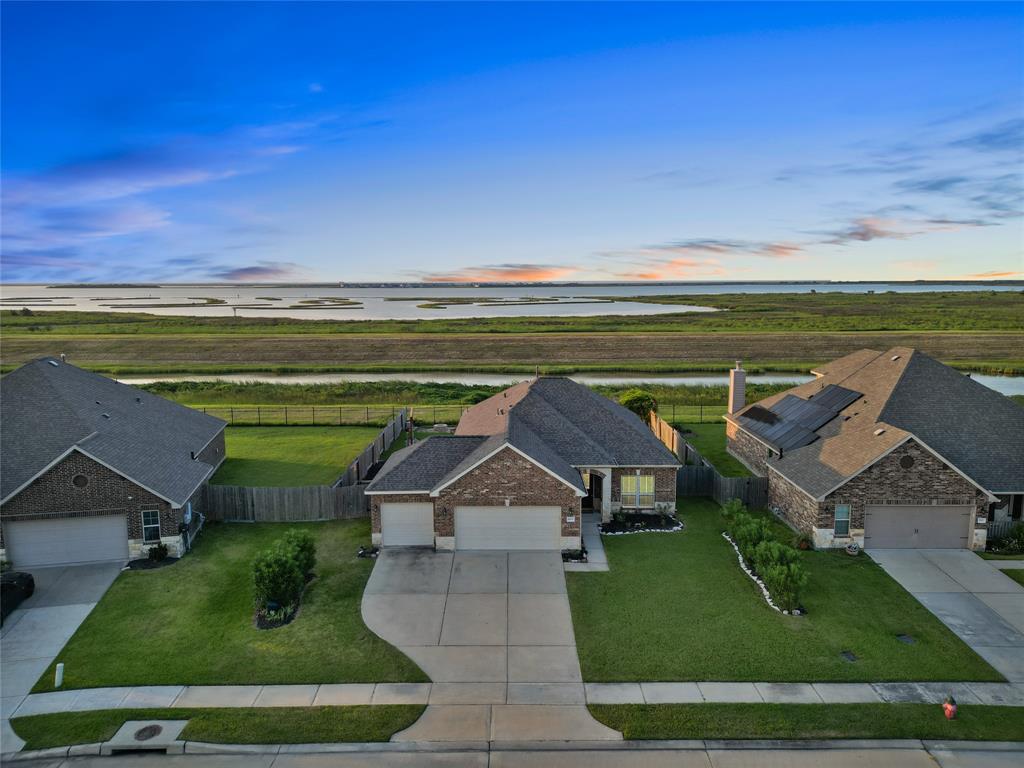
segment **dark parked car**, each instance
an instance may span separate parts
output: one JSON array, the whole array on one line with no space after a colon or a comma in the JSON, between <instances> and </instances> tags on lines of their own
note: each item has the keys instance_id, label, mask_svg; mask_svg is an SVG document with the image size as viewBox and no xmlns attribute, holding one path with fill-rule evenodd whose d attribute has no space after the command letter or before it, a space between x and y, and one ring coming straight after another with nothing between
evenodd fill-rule
<instances>
[{"instance_id":1,"label":"dark parked car","mask_svg":"<svg viewBox=\"0 0 1024 768\"><path fill-rule=\"evenodd\" d=\"M28 573L15 571L3 572L0 578L0 623L26 599L34 593L34 577Z\"/></svg>"}]
</instances>

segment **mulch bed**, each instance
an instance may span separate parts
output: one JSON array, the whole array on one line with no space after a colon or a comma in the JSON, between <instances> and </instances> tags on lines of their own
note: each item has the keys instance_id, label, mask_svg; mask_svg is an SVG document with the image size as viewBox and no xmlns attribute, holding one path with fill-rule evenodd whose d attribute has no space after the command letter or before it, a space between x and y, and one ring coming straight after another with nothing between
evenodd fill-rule
<instances>
[{"instance_id":1,"label":"mulch bed","mask_svg":"<svg viewBox=\"0 0 1024 768\"><path fill-rule=\"evenodd\" d=\"M131 570L153 570L172 565L177 562L180 558L169 556L161 560L152 560L147 557L129 561L126 567Z\"/></svg>"},{"instance_id":2,"label":"mulch bed","mask_svg":"<svg viewBox=\"0 0 1024 768\"><path fill-rule=\"evenodd\" d=\"M628 514L623 516L618 520L614 519L600 525L600 532L604 535L619 535L648 532L675 532L684 529L684 524L679 519L667 515L645 514Z\"/></svg>"},{"instance_id":3,"label":"mulch bed","mask_svg":"<svg viewBox=\"0 0 1024 768\"><path fill-rule=\"evenodd\" d=\"M292 609L283 614L277 614L272 618L267 615L266 611L262 609L257 611L254 617L254 624L258 630L269 630L284 626L292 622L298 615L301 609L301 601L308 586L316 577L316 573L310 573L305 575L305 585L302 592Z\"/></svg>"}]
</instances>

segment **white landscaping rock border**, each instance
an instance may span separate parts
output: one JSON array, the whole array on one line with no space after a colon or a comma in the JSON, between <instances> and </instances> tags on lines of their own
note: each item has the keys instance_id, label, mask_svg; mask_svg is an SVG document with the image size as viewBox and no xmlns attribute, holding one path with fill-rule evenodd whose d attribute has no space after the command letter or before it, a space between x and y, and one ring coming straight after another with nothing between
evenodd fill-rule
<instances>
[{"instance_id":1,"label":"white landscaping rock border","mask_svg":"<svg viewBox=\"0 0 1024 768\"><path fill-rule=\"evenodd\" d=\"M738 547L730 536L726 532L722 532L722 536L727 540L737 554L739 564L742 569L759 587L768 605L775 610L785 615L790 615L790 611L781 609L773 600L764 582L747 565ZM794 610L791 615L801 615L800 611Z\"/></svg>"}]
</instances>

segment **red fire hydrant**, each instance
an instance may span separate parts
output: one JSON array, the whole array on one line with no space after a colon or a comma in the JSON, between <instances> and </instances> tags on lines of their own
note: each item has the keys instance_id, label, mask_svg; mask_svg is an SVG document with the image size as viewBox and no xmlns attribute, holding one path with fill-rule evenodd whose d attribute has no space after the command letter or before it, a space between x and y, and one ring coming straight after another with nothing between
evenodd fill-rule
<instances>
[{"instance_id":1,"label":"red fire hydrant","mask_svg":"<svg viewBox=\"0 0 1024 768\"><path fill-rule=\"evenodd\" d=\"M945 716L948 720L955 719L958 707L956 702L952 695L949 695L944 701L942 705Z\"/></svg>"}]
</instances>

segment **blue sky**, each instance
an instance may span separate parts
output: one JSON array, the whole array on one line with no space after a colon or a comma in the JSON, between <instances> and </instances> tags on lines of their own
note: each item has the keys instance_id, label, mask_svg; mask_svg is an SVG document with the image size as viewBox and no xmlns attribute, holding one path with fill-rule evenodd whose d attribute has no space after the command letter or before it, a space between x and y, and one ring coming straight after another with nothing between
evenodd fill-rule
<instances>
[{"instance_id":1,"label":"blue sky","mask_svg":"<svg viewBox=\"0 0 1024 768\"><path fill-rule=\"evenodd\" d=\"M6 3L2 4L2 278L7 281L339 280L343 281L927 279L1024 276L1024 12L1020 3L486 4Z\"/></svg>"}]
</instances>

